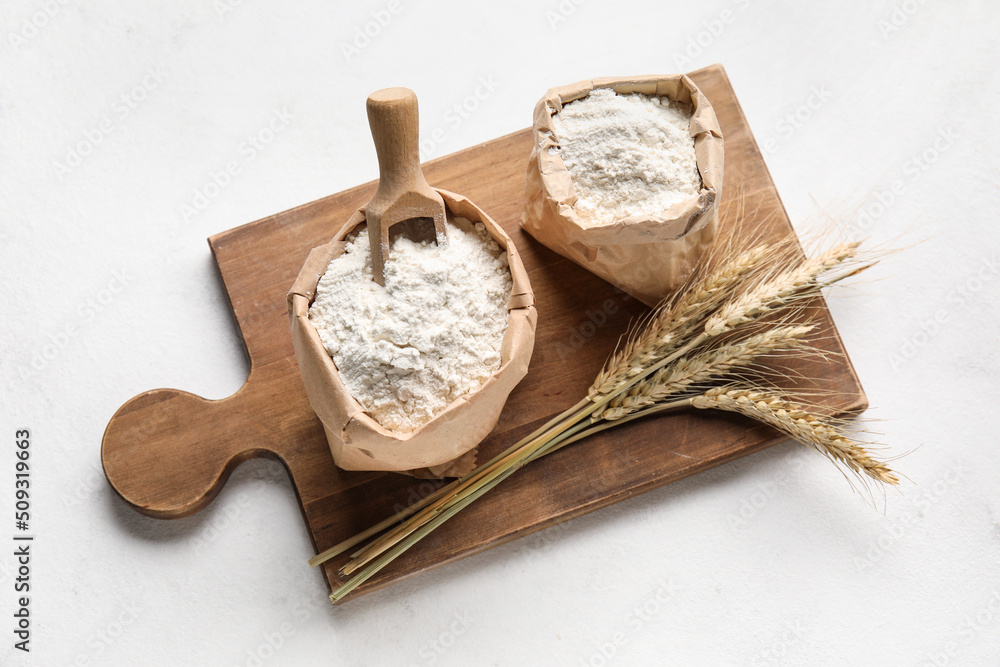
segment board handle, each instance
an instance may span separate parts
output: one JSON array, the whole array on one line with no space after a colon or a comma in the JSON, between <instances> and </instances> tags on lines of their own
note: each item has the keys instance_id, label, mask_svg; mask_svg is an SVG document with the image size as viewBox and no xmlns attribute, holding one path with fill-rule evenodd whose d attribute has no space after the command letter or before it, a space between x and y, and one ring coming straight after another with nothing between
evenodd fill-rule
<instances>
[{"instance_id":1,"label":"board handle","mask_svg":"<svg viewBox=\"0 0 1000 667\"><path fill-rule=\"evenodd\" d=\"M131 399L118 410L109 423L103 438L101 455L104 472L112 487L123 500L140 513L159 518L180 518L199 511L218 495L232 471L243 461L260 456L280 458L275 452L266 449L246 447L246 443L259 442L261 426L255 421L260 415L245 386L226 400L209 400L181 390L161 389L146 392Z\"/></svg>"}]
</instances>

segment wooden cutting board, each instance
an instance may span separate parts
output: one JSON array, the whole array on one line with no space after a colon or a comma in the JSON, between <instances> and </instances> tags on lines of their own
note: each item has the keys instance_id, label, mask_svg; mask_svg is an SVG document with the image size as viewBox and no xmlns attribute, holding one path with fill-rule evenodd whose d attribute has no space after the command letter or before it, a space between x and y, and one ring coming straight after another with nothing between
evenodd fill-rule
<instances>
[{"instance_id":1,"label":"wooden cutting board","mask_svg":"<svg viewBox=\"0 0 1000 667\"><path fill-rule=\"evenodd\" d=\"M434 490L436 484L392 473L346 472L334 466L320 423L307 402L291 344L285 297L310 249L324 243L374 191L374 181L209 238L252 365L246 384L230 398L212 401L175 389L151 390L130 400L111 418L102 443L102 461L107 478L120 497L139 512L161 518L179 518L199 511L218 494L231 472L242 461L259 456L278 459L290 473L313 544L318 552L346 539ZM402 578L475 553L770 446L783 439L775 432L742 419L697 411L641 420L612 429L531 464L432 534L348 597L364 594ZM430 184L467 196L503 226L520 250L536 295L539 324L530 372L512 394L493 433L482 443L480 461L488 458L581 398L628 323L646 311L645 307L578 266L543 247L518 228L532 134L526 129L430 162L424 169ZM744 211L752 212L739 234L757 231L775 238L794 232L723 68L719 64L690 74L714 105L726 142L722 230L736 229L736 194L744 198ZM848 357L843 353L822 361L796 362L796 369L833 394L825 403L839 412L862 410L868 405ZM824 329L822 346L839 353L845 352L824 303L815 306ZM347 556L324 565L328 586L341 583L337 570Z\"/></svg>"}]
</instances>

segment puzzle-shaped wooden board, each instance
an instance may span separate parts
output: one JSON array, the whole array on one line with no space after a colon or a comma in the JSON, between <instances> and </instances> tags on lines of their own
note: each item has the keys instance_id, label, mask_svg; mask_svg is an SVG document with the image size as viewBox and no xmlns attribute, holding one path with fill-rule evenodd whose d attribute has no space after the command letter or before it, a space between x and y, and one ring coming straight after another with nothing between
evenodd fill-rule
<instances>
[{"instance_id":1,"label":"puzzle-shaped wooden board","mask_svg":"<svg viewBox=\"0 0 1000 667\"><path fill-rule=\"evenodd\" d=\"M177 390L153 390L133 398L114 415L103 438L102 457L105 473L116 492L138 512L171 519L197 512L216 496L232 471L241 461L262 456L280 460L290 473L313 544L319 552L373 525L433 488L430 483L397 474L348 472L334 466L320 423L308 405L291 344L285 297L310 249L329 240L350 215L371 197L376 183L368 183L212 237L210 242L252 363L247 383L229 399L211 401ZM776 432L739 419L684 412L634 422L604 432L531 464L440 528L354 592L348 599L417 573L475 553L764 448L783 439ZM528 129L428 162L424 170L430 184L468 196L504 227L519 248L535 291L538 319L535 350L528 375L512 393L497 426L481 446L480 460L484 461L580 399L630 321L645 312L645 307L580 267L540 245L518 228L524 197L524 177L532 139ZM779 237L794 233L723 67L713 66L690 74L714 105L725 139L726 157L721 229ZM831 393L825 402L840 413L866 408L866 399L824 304L818 304L818 318L824 329L823 346L839 353L824 360L795 360L799 371ZM737 192L747 209L758 212L759 229L733 225ZM337 585L344 556L323 566L328 584Z\"/></svg>"}]
</instances>

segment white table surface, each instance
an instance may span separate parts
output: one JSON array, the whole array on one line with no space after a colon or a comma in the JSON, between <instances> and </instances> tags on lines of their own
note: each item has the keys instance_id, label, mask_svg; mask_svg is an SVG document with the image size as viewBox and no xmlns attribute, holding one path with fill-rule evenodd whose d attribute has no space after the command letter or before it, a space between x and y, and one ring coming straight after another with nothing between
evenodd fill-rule
<instances>
[{"instance_id":1,"label":"white table surface","mask_svg":"<svg viewBox=\"0 0 1000 667\"><path fill-rule=\"evenodd\" d=\"M806 3L725 0L700 3L628 2L358 2L6 0L0 8L0 439L0 663L7 665L741 665L1000 665L1000 451L995 430L1000 312L997 122L1000 7L984 0ZM99 446L104 426L123 401L149 388L176 387L213 399L231 395L249 370L205 237L377 177L364 109L365 96L381 86L407 85L420 95L422 134L442 130L424 158L439 156L528 126L533 106L547 87L600 75L686 71L723 62L797 229L815 229L826 211L850 234L869 233L875 242L907 247L853 290L831 294L830 303L892 456L910 480L875 510L828 462L797 445L782 445L334 608L327 603L320 574L305 565L312 551L289 482L277 463L256 461L240 466L216 501L192 518L169 522L138 516L113 494L100 471ZM14 432L26 427L32 432L31 654L13 650L16 563L13 554ZM362 48L345 49L375 16L387 23ZM222 188L212 188L213 175L234 160L239 170ZM452 108L479 90L478 109L460 116Z\"/></svg>"}]
</instances>

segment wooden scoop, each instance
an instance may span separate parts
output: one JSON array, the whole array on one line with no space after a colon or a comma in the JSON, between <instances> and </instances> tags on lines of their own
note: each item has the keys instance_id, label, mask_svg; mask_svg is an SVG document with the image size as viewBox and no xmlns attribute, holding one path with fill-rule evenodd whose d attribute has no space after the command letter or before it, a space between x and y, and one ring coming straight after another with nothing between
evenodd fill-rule
<instances>
[{"instance_id":1,"label":"wooden scoop","mask_svg":"<svg viewBox=\"0 0 1000 667\"><path fill-rule=\"evenodd\" d=\"M367 113L379 163L380 177L377 191L365 208L374 280L384 286L384 261L389 252L389 231L392 226L405 221L420 218L432 218L437 242L440 246L447 243L445 224L446 210L442 196L428 184L421 170L419 157L417 97L411 89L398 87L379 90L367 98Z\"/></svg>"}]
</instances>

